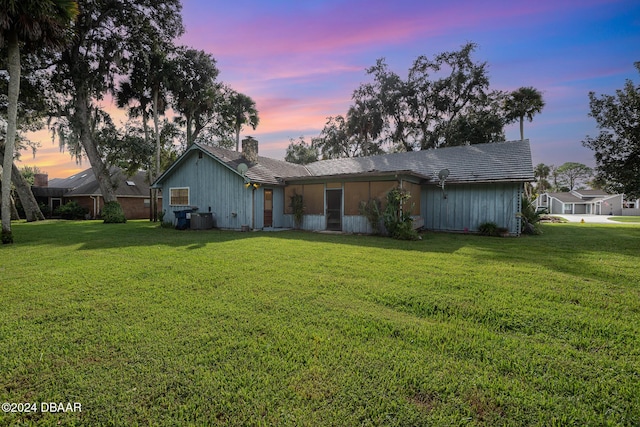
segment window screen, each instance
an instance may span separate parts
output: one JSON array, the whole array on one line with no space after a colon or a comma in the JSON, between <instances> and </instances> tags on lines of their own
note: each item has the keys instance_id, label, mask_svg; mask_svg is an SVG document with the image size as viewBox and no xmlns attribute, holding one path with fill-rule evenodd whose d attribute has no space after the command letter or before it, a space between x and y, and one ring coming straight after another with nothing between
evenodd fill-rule
<instances>
[{"instance_id":1,"label":"window screen","mask_svg":"<svg viewBox=\"0 0 640 427\"><path fill-rule=\"evenodd\" d=\"M344 190L344 211L345 215L359 215L359 209L361 202L367 202L370 197L370 190L369 192L370 182L346 182Z\"/></svg>"},{"instance_id":2,"label":"window screen","mask_svg":"<svg viewBox=\"0 0 640 427\"><path fill-rule=\"evenodd\" d=\"M189 205L189 188L188 187L184 188L170 188L170 205Z\"/></svg>"},{"instance_id":3,"label":"window screen","mask_svg":"<svg viewBox=\"0 0 640 427\"><path fill-rule=\"evenodd\" d=\"M303 201L305 208L305 214L314 215L320 215L324 214L324 184L313 184L309 185L304 185L303 192Z\"/></svg>"}]
</instances>

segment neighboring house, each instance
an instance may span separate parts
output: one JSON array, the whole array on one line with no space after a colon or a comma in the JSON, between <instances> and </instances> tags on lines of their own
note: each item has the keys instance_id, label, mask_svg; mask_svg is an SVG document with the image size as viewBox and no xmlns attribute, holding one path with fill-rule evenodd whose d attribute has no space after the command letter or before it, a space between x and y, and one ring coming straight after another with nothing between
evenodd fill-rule
<instances>
[{"instance_id":1,"label":"neighboring house","mask_svg":"<svg viewBox=\"0 0 640 427\"><path fill-rule=\"evenodd\" d=\"M536 207L545 207L550 214L564 214L609 215L621 215L623 207L623 195L619 194L609 194L601 190L574 190L569 192L560 192L554 193L550 192L539 195L535 202Z\"/></svg>"},{"instance_id":2,"label":"neighboring house","mask_svg":"<svg viewBox=\"0 0 640 427\"><path fill-rule=\"evenodd\" d=\"M217 227L234 229L292 228L294 223L290 201L294 194L302 194L305 207L301 228L307 230L338 230L346 232L369 233L373 229L359 211L360 203L376 197L384 202L389 190L400 186L411 194L411 211L417 225L432 230L455 231L476 231L483 222L494 222L500 227L506 227L512 235L520 234L519 211L525 183L534 180L529 141L504 142L362 157L318 161L305 166L258 156L257 140L244 139L242 153L199 144L192 145L152 186L163 190L164 221L175 221L189 209L214 214ZM446 168L449 173L442 187L438 175Z\"/></svg>"},{"instance_id":3,"label":"neighboring house","mask_svg":"<svg viewBox=\"0 0 640 427\"><path fill-rule=\"evenodd\" d=\"M34 185L32 190L37 200L49 207L52 214L57 207L74 200L81 206L87 209L89 218L99 218L104 202L98 182L95 178L92 169L87 169L67 178L56 178L49 180L46 174L36 174ZM110 171L113 182L118 184L116 191L117 200L122 207L127 219L150 219L150 189L146 172L140 171L129 178L120 168L112 167Z\"/></svg>"},{"instance_id":4,"label":"neighboring house","mask_svg":"<svg viewBox=\"0 0 640 427\"><path fill-rule=\"evenodd\" d=\"M631 199L632 200L625 200L624 203L624 208L632 209L636 209L640 207L640 199L635 200Z\"/></svg>"},{"instance_id":5,"label":"neighboring house","mask_svg":"<svg viewBox=\"0 0 640 427\"><path fill-rule=\"evenodd\" d=\"M634 199L628 199L623 202L622 216L640 216L640 199L632 200Z\"/></svg>"}]
</instances>

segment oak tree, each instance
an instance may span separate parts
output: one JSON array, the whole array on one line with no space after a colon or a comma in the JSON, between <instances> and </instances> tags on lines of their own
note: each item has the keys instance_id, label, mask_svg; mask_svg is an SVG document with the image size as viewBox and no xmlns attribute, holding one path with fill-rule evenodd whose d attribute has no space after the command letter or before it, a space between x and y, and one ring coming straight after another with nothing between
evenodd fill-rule
<instances>
[{"instance_id":1,"label":"oak tree","mask_svg":"<svg viewBox=\"0 0 640 427\"><path fill-rule=\"evenodd\" d=\"M605 95L598 96L593 92L589 92L590 110L589 115L595 119L600 132L598 136L594 137L587 136L583 142L584 146L593 150L596 162L596 176L600 182L604 182L606 190L616 193L624 193L628 199L640 198L640 85L636 85L630 80L626 80L624 87L617 90L615 95ZM634 65L640 73L640 62L636 62Z\"/></svg>"},{"instance_id":2,"label":"oak tree","mask_svg":"<svg viewBox=\"0 0 640 427\"><path fill-rule=\"evenodd\" d=\"M174 39L183 33L183 27L180 13L181 5L179 0L79 0L80 12L75 27L76 35L69 46L62 51L52 70L51 80L59 98L58 122L54 128L71 153L79 158L84 154L88 158L105 202L117 202L114 187L109 174L109 165L100 144L99 134L109 125L105 114L100 105L106 95L115 92L116 79L127 74L135 59L150 49L154 38L149 36L149 28L164 39Z\"/></svg>"}]
</instances>

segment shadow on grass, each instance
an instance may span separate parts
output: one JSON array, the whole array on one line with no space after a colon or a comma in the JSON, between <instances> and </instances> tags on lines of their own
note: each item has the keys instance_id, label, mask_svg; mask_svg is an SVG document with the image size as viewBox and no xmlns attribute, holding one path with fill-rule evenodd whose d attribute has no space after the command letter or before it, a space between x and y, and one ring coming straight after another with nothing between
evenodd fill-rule
<instances>
[{"instance_id":1,"label":"shadow on grass","mask_svg":"<svg viewBox=\"0 0 640 427\"><path fill-rule=\"evenodd\" d=\"M34 223L16 223L14 229L16 246L29 245L72 246L77 245L79 250L94 250L131 247L162 246L197 251L219 243L257 239L288 240L312 243L326 243L362 247L434 253L453 253L464 247L470 247L477 250L477 258L491 260L505 260L539 264L557 270L565 269L569 272L579 272L582 266L579 260L581 255L598 253L640 257L640 227L629 225L562 224L544 225L544 234L537 236L524 236L517 238L501 238L449 233L424 233L421 241L399 241L385 237L364 235L328 234L302 231L254 232L244 232L224 230L180 230L161 228L158 224L145 221L130 221L125 224L104 224L100 221L46 221ZM566 262L571 258L575 262Z\"/></svg>"},{"instance_id":2,"label":"shadow on grass","mask_svg":"<svg viewBox=\"0 0 640 427\"><path fill-rule=\"evenodd\" d=\"M37 223L20 223L15 227L16 241L18 245L78 246L77 250L88 250L150 246L164 246L189 250L203 249L210 245L221 243L254 239L290 240L313 243L330 243L354 246L413 251L451 253L466 245L469 238L473 239L479 237L471 236L435 233L426 233L421 241L400 241L380 236L337 234L328 234L295 230L271 232L256 231L252 232L243 232L227 230L178 230L160 227L156 224L145 221L130 221L125 224L104 224L100 221L45 221Z\"/></svg>"}]
</instances>

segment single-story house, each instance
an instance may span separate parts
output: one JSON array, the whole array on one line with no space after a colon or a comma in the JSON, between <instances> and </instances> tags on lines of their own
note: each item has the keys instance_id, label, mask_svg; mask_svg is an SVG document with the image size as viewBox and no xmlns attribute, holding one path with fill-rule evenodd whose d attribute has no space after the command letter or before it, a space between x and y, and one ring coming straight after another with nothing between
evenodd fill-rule
<instances>
[{"instance_id":1,"label":"single-story house","mask_svg":"<svg viewBox=\"0 0 640 427\"><path fill-rule=\"evenodd\" d=\"M625 197L623 203L622 216L640 216L640 199L628 199Z\"/></svg>"},{"instance_id":2,"label":"single-story house","mask_svg":"<svg viewBox=\"0 0 640 427\"><path fill-rule=\"evenodd\" d=\"M492 143L389 154L367 157L322 160L306 165L299 165L258 155L258 143L254 138L242 140L242 153L202 144L193 144L154 182L153 187L162 189L164 195L162 208L165 212L164 221L176 221L187 210L213 214L217 227L231 229L292 228L294 223L291 201L294 194L303 195L304 213L301 228L307 230L337 230L345 232L370 233L373 229L359 210L360 204L374 198L384 201L389 190L400 187L412 194L409 208L416 224L430 230L469 232L477 231L479 225L488 221L507 228L512 235L519 235L521 231L518 216L525 183L534 180L529 140Z\"/></svg>"},{"instance_id":3,"label":"single-story house","mask_svg":"<svg viewBox=\"0 0 640 427\"><path fill-rule=\"evenodd\" d=\"M47 174L36 174L32 190L37 201L49 207L50 212L54 212L56 208L71 201L75 201L89 212L87 217L94 218L99 217L104 201L100 188L92 169L87 169L66 178L56 178L49 180ZM110 171L113 182L118 184L116 191L117 200L122 207L127 219L149 219L151 215L150 185L149 185L146 172L140 170L132 176L127 176L120 168L112 167Z\"/></svg>"},{"instance_id":4,"label":"single-story house","mask_svg":"<svg viewBox=\"0 0 640 427\"><path fill-rule=\"evenodd\" d=\"M536 208L546 208L549 214L560 214L615 215L621 215L623 207L623 194L609 194L602 190L574 190L569 192L547 192L540 195L536 198L535 202Z\"/></svg>"}]
</instances>

